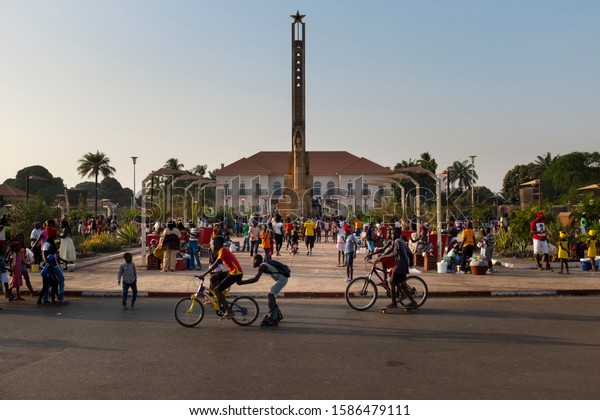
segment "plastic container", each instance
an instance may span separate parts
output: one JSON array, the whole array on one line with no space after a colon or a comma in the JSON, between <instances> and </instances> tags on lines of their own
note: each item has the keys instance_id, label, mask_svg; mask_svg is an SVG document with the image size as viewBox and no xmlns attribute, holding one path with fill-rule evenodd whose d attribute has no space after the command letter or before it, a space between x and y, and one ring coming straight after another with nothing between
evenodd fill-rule
<instances>
[{"instance_id":1,"label":"plastic container","mask_svg":"<svg viewBox=\"0 0 600 420\"><path fill-rule=\"evenodd\" d=\"M584 271L591 271L592 267L591 264L591 260L588 258L582 258L581 260L580 258L581 268Z\"/></svg>"},{"instance_id":2,"label":"plastic container","mask_svg":"<svg viewBox=\"0 0 600 420\"><path fill-rule=\"evenodd\" d=\"M447 273L447 263L444 261L442 261L437 263L437 272L441 274L443 274Z\"/></svg>"}]
</instances>

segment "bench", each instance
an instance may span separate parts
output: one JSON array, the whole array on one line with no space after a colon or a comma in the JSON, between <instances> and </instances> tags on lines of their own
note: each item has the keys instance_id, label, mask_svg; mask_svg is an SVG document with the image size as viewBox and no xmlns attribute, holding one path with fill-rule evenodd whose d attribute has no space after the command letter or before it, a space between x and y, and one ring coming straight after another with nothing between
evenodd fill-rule
<instances>
[{"instance_id":1,"label":"bench","mask_svg":"<svg viewBox=\"0 0 600 420\"><path fill-rule=\"evenodd\" d=\"M414 254L414 261L413 263L415 267L419 267L423 269L423 271L427 271L431 270L436 271L437 269L437 259L435 255L431 255L427 254L425 257L419 254Z\"/></svg>"}]
</instances>

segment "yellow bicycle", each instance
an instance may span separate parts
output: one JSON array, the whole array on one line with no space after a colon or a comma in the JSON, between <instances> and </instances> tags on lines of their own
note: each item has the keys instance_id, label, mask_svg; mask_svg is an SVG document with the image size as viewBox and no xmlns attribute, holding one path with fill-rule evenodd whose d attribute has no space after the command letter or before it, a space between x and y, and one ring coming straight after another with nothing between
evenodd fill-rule
<instances>
[{"instance_id":1,"label":"yellow bicycle","mask_svg":"<svg viewBox=\"0 0 600 420\"><path fill-rule=\"evenodd\" d=\"M215 309L217 316L223 316L225 312L224 308L219 303L213 291L204 286L204 278L198 275L193 276L200 281L198 292L179 300L174 307L174 315L177 322L184 327L193 327L199 324L202 320L204 316L204 304L210 305ZM247 296L239 296L232 300L226 300L231 307L233 318L230 318L237 324L243 326L251 325L258 317L259 313L259 307L254 298ZM227 295L228 291L223 293Z\"/></svg>"}]
</instances>

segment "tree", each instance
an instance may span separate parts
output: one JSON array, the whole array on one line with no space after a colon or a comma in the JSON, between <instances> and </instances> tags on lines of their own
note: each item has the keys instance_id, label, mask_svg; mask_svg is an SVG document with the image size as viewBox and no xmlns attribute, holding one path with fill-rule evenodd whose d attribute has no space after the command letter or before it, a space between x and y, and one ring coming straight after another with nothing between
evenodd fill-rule
<instances>
[{"instance_id":1,"label":"tree","mask_svg":"<svg viewBox=\"0 0 600 420\"><path fill-rule=\"evenodd\" d=\"M404 160L403 161L396 164L394 168L394 170L396 173L399 168L403 168L417 166L417 162L413 161L412 157L411 159L410 157L408 161Z\"/></svg>"},{"instance_id":2,"label":"tree","mask_svg":"<svg viewBox=\"0 0 600 420\"><path fill-rule=\"evenodd\" d=\"M465 190L470 188L478 178L476 171L474 171L472 164L466 160L461 162L456 160L452 165L449 170L449 180L451 184L458 184L458 188Z\"/></svg>"},{"instance_id":3,"label":"tree","mask_svg":"<svg viewBox=\"0 0 600 420\"><path fill-rule=\"evenodd\" d=\"M435 159L432 158L430 153L429 152L425 152L420 155L420 159L418 160L417 161L417 165L422 167L428 170L434 174L436 173L438 165Z\"/></svg>"},{"instance_id":4,"label":"tree","mask_svg":"<svg viewBox=\"0 0 600 420\"><path fill-rule=\"evenodd\" d=\"M503 185L502 194L509 203L518 203L520 199L520 194L521 184L538 178L534 176L535 170L535 163L530 163L526 165L517 165L512 169L508 171L503 180Z\"/></svg>"},{"instance_id":5,"label":"tree","mask_svg":"<svg viewBox=\"0 0 600 420\"><path fill-rule=\"evenodd\" d=\"M18 234L22 234L28 239L31 232L33 223L38 222L42 223L48 219L55 217L57 215L52 212L53 208L46 204L40 196L31 199L27 202L19 202L15 203L11 214L12 221L11 234L13 238Z\"/></svg>"},{"instance_id":6,"label":"tree","mask_svg":"<svg viewBox=\"0 0 600 420\"><path fill-rule=\"evenodd\" d=\"M545 156L539 156L538 154L536 161L533 162L533 167L531 175L534 179L540 179L544 173L556 160L560 155L557 155L554 157L551 156L550 152L547 152Z\"/></svg>"},{"instance_id":7,"label":"tree","mask_svg":"<svg viewBox=\"0 0 600 420\"><path fill-rule=\"evenodd\" d=\"M202 177L204 177L206 173L207 169L207 165L197 165L190 171L190 174Z\"/></svg>"},{"instance_id":8,"label":"tree","mask_svg":"<svg viewBox=\"0 0 600 420\"><path fill-rule=\"evenodd\" d=\"M544 172L541 180L543 196L545 200L555 202L580 201L581 194L576 189L594 183L600 183L600 153L596 152L591 153L583 152L573 152L566 155L557 157L553 164Z\"/></svg>"},{"instance_id":9,"label":"tree","mask_svg":"<svg viewBox=\"0 0 600 420\"><path fill-rule=\"evenodd\" d=\"M81 177L87 176L89 178L94 178L95 190L95 214L98 214L97 206L98 208L98 177L100 173L104 177L113 176L117 169L109 165L110 159L103 153L98 151L95 153L88 153L83 156L83 158L78 161L80 164L77 169L78 172Z\"/></svg>"},{"instance_id":10,"label":"tree","mask_svg":"<svg viewBox=\"0 0 600 420\"><path fill-rule=\"evenodd\" d=\"M54 204L58 194L64 194L65 187L62 178L55 177L44 167L39 165L29 166L18 171L14 179L7 179L4 183L11 185L24 191L29 187L29 197L38 196L42 197L46 204ZM26 181L29 177L29 182Z\"/></svg>"},{"instance_id":11,"label":"tree","mask_svg":"<svg viewBox=\"0 0 600 420\"><path fill-rule=\"evenodd\" d=\"M182 170L184 166L184 164L179 162L177 158L169 158L163 167L177 170Z\"/></svg>"},{"instance_id":12,"label":"tree","mask_svg":"<svg viewBox=\"0 0 600 420\"><path fill-rule=\"evenodd\" d=\"M117 204L122 207L127 206L131 206L131 198L133 193L130 188L123 188L119 181L114 178L110 177L106 177L99 185L99 192L103 198L108 198L112 202Z\"/></svg>"}]
</instances>

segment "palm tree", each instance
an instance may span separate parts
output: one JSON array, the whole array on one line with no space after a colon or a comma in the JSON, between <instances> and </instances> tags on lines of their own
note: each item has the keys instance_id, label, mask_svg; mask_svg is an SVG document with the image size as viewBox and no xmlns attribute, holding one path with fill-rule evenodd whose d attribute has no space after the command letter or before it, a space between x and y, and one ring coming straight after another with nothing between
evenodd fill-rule
<instances>
[{"instance_id":1,"label":"palm tree","mask_svg":"<svg viewBox=\"0 0 600 420\"><path fill-rule=\"evenodd\" d=\"M458 183L458 187L465 190L471 187L478 178L477 173L473 169L473 165L466 160L461 162L456 160L452 165L449 170L449 179L451 183Z\"/></svg>"},{"instance_id":2,"label":"palm tree","mask_svg":"<svg viewBox=\"0 0 600 420\"><path fill-rule=\"evenodd\" d=\"M434 174L436 173L438 165L435 159L434 160L429 152L425 152L420 155L420 159L417 160L417 165L422 167L428 170Z\"/></svg>"},{"instance_id":3,"label":"palm tree","mask_svg":"<svg viewBox=\"0 0 600 420\"><path fill-rule=\"evenodd\" d=\"M538 154L536 161L533 162L534 166L532 173L532 178L540 178L543 174L556 160L560 155L556 155L555 157L552 157L550 152L547 152L545 156L539 156Z\"/></svg>"},{"instance_id":4,"label":"palm tree","mask_svg":"<svg viewBox=\"0 0 600 420\"><path fill-rule=\"evenodd\" d=\"M117 169L109 165L110 159L103 153L98 151L95 153L87 153L78 161L80 164L77 169L79 175L82 177L94 178L95 188L95 214L99 213L98 212L97 206L98 202L98 176L100 173L104 177L108 177L114 175Z\"/></svg>"},{"instance_id":5,"label":"palm tree","mask_svg":"<svg viewBox=\"0 0 600 420\"><path fill-rule=\"evenodd\" d=\"M182 170L184 166L184 164L179 162L177 158L171 158L169 159L168 159L163 167L177 170Z\"/></svg>"},{"instance_id":6,"label":"palm tree","mask_svg":"<svg viewBox=\"0 0 600 420\"><path fill-rule=\"evenodd\" d=\"M396 170L400 168L403 168L417 166L417 162L413 161L412 157L411 159L410 157L408 161L404 160L403 161L396 164L394 168L394 170Z\"/></svg>"},{"instance_id":7,"label":"palm tree","mask_svg":"<svg viewBox=\"0 0 600 420\"><path fill-rule=\"evenodd\" d=\"M189 172L193 175L204 177L206 173L207 169L207 165L197 165Z\"/></svg>"}]
</instances>

